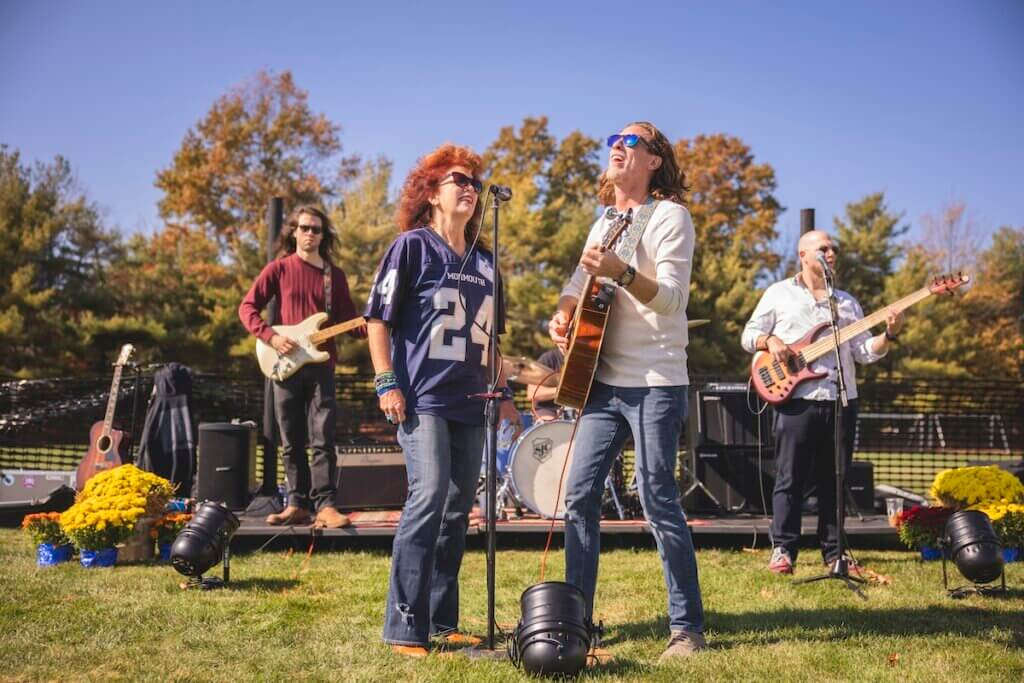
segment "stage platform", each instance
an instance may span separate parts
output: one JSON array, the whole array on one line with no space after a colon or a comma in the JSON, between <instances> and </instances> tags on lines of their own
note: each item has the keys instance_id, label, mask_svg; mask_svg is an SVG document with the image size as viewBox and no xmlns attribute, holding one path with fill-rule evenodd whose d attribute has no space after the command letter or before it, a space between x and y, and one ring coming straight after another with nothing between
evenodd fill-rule
<instances>
[{"instance_id":1,"label":"stage platform","mask_svg":"<svg viewBox=\"0 0 1024 683\"><path fill-rule=\"evenodd\" d=\"M242 517L242 523L235 536L266 538L286 536L308 537L314 535L336 538L379 537L395 536L401 514L400 509L347 512L353 522L351 526L341 529L314 529L311 525L283 527L267 525L262 518ZM770 519L762 515L742 514L708 516L692 513L687 516L691 532L696 536L720 536L767 535ZM865 514L860 516L848 515L845 528L848 536L875 536L895 540L896 530L890 526L885 515ZM552 521L530 514L518 519L501 520L496 523L498 538L548 534ZM650 535L649 527L643 519L633 520L606 519L601 522L602 535ZM470 536L486 534L486 520L473 513L468 530ZM802 536L816 535L817 517L805 516L802 521ZM563 521L555 520L554 531L559 534L564 530Z\"/></svg>"}]
</instances>

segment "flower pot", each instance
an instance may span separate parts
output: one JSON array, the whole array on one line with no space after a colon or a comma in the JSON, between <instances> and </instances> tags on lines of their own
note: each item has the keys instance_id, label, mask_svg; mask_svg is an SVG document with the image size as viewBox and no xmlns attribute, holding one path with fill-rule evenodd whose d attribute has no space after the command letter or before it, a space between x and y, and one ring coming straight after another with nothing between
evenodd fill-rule
<instances>
[{"instance_id":1,"label":"flower pot","mask_svg":"<svg viewBox=\"0 0 1024 683\"><path fill-rule=\"evenodd\" d=\"M60 563L70 561L73 551L73 545L67 544L57 546L47 543L42 543L37 546L37 565L41 567L48 566L53 566Z\"/></svg>"},{"instance_id":2,"label":"flower pot","mask_svg":"<svg viewBox=\"0 0 1024 683\"><path fill-rule=\"evenodd\" d=\"M1019 561L1021 549L1014 547L1012 548L1003 548L1002 552L1004 561L1006 563L1016 562Z\"/></svg>"},{"instance_id":3,"label":"flower pot","mask_svg":"<svg viewBox=\"0 0 1024 683\"><path fill-rule=\"evenodd\" d=\"M158 546L158 558L160 562L170 562L170 554L172 543L168 542L169 543L160 543Z\"/></svg>"},{"instance_id":4,"label":"flower pot","mask_svg":"<svg viewBox=\"0 0 1024 683\"><path fill-rule=\"evenodd\" d=\"M922 560L931 561L940 560L942 557L942 550L937 548L929 547L922 547L920 550Z\"/></svg>"},{"instance_id":5,"label":"flower pot","mask_svg":"<svg viewBox=\"0 0 1024 683\"><path fill-rule=\"evenodd\" d=\"M89 568L112 567L116 564L118 555L118 548L106 548L99 550L82 550L80 556L80 564L84 567Z\"/></svg>"}]
</instances>

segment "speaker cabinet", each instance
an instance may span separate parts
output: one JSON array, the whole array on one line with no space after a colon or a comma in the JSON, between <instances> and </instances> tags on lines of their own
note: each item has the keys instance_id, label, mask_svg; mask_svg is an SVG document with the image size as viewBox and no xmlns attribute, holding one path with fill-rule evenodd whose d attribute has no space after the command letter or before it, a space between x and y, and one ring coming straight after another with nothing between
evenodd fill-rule
<instances>
[{"instance_id":1,"label":"speaker cabinet","mask_svg":"<svg viewBox=\"0 0 1024 683\"><path fill-rule=\"evenodd\" d=\"M692 487L690 493L684 501L688 508L696 511L761 513L771 509L771 501L774 484L774 449L762 448L759 459L757 447L706 445L697 448L694 454L694 475L702 486Z\"/></svg>"},{"instance_id":2,"label":"speaker cabinet","mask_svg":"<svg viewBox=\"0 0 1024 683\"><path fill-rule=\"evenodd\" d=\"M854 461L848 465L846 475L846 486L858 510L862 512L874 512L874 492L873 463L865 461Z\"/></svg>"},{"instance_id":3,"label":"speaker cabinet","mask_svg":"<svg viewBox=\"0 0 1024 683\"><path fill-rule=\"evenodd\" d=\"M198 460L197 499L223 502L230 510L245 510L257 487L256 480L256 431L254 427L246 424L220 423L200 423L198 429Z\"/></svg>"},{"instance_id":4,"label":"speaker cabinet","mask_svg":"<svg viewBox=\"0 0 1024 683\"><path fill-rule=\"evenodd\" d=\"M694 410L690 410L695 418L695 440L691 445L698 447L706 445L715 446L771 446L773 442L772 431L774 411L763 403L752 390L748 396L747 384L733 383L707 383L695 391ZM757 415L751 408L761 413Z\"/></svg>"},{"instance_id":5,"label":"speaker cabinet","mask_svg":"<svg viewBox=\"0 0 1024 683\"><path fill-rule=\"evenodd\" d=\"M404 455L399 446L385 445L336 446L338 483L335 501L338 508L346 510L359 509L401 509L405 503L408 487Z\"/></svg>"}]
</instances>

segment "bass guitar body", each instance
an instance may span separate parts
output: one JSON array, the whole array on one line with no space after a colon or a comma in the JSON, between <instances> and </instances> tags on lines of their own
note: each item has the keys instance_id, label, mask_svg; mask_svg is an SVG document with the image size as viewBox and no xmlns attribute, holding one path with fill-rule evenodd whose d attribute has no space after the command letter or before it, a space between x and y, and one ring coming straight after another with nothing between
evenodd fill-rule
<instances>
[{"instance_id":1,"label":"bass guitar body","mask_svg":"<svg viewBox=\"0 0 1024 683\"><path fill-rule=\"evenodd\" d=\"M768 351L758 351L753 358L751 372L753 385L759 396L768 403L775 405L786 402L799 384L807 380L820 378L826 376L828 372L816 372L810 369L810 364L806 360L802 350L820 337L830 332L828 323L822 323L815 327L806 335L798 341L788 346L793 353L784 364L775 360Z\"/></svg>"},{"instance_id":2,"label":"bass guitar body","mask_svg":"<svg viewBox=\"0 0 1024 683\"><path fill-rule=\"evenodd\" d=\"M77 489L82 490L89 479L101 472L120 466L123 462L126 455L122 450L122 445L124 434L121 430L111 429L105 431L105 421L98 421L90 428L90 446L88 452L79 465L76 480Z\"/></svg>"}]
</instances>

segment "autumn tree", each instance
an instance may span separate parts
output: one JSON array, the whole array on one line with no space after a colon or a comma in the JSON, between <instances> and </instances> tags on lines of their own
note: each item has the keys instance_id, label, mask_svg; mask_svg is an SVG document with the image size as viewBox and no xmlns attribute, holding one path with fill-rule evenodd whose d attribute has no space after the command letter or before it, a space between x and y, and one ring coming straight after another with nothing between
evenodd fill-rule
<instances>
[{"instance_id":1,"label":"autumn tree","mask_svg":"<svg viewBox=\"0 0 1024 683\"><path fill-rule=\"evenodd\" d=\"M201 229L216 240L222 252L238 264L244 280L254 277L264 263L261 246L266 230L265 218L268 201L275 196L284 198L286 209L303 202L319 202L336 195L340 181L351 171L351 159L332 166L341 150L339 127L322 114L312 112L306 92L297 86L288 70L277 74L262 72L217 100L203 119L188 130L169 167L159 170L155 184L164 194L158 205L160 216L169 224Z\"/></svg>"},{"instance_id":2,"label":"autumn tree","mask_svg":"<svg viewBox=\"0 0 1024 683\"><path fill-rule=\"evenodd\" d=\"M903 245L897 240L907 232L909 225L901 225L902 215L892 213L886 205L884 193L879 192L865 197L859 201L847 204L845 208L845 217L834 217L835 234L842 256L838 259L836 276L840 286L854 294L863 307L866 315L889 303L884 297L886 279L891 275L903 253Z\"/></svg>"},{"instance_id":3,"label":"autumn tree","mask_svg":"<svg viewBox=\"0 0 1024 683\"><path fill-rule=\"evenodd\" d=\"M1024 227L1014 229L1006 225L993 235L990 247L977 256L977 270L973 273L974 283L963 302L974 332L973 337L976 342L977 352L971 367L973 375L994 378L1024 380Z\"/></svg>"},{"instance_id":4,"label":"autumn tree","mask_svg":"<svg viewBox=\"0 0 1024 683\"><path fill-rule=\"evenodd\" d=\"M676 141L674 148L690 189L688 207L694 222L696 237L688 314L689 319L709 318L712 323L691 331L688 351L690 372L695 375L716 374L744 374L750 358L738 344L742 330L760 296L759 285L779 263L779 255L773 251L772 244L777 235L775 227L782 208L775 196L776 182L774 169L768 163L757 163L750 148L738 138L721 133Z\"/></svg>"},{"instance_id":5,"label":"autumn tree","mask_svg":"<svg viewBox=\"0 0 1024 683\"><path fill-rule=\"evenodd\" d=\"M0 333L6 348L18 351L4 355L0 363L0 373L30 377L104 368L104 354L117 348L87 345L76 326L85 310L107 316L115 307L108 295L106 268L118 247L117 235L103 228L96 208L77 187L68 161L58 156L49 164L37 163L32 169L21 163L19 153L0 145Z\"/></svg>"},{"instance_id":6,"label":"autumn tree","mask_svg":"<svg viewBox=\"0 0 1024 683\"><path fill-rule=\"evenodd\" d=\"M513 199L501 211L501 263L507 295L508 318L503 346L504 353L534 356L551 345L544 324L554 311L560 291L575 267L587 234L596 217L596 191L600 167L597 159L598 141L575 131L559 142L549 131L547 117L525 118L519 128L505 126L483 155L489 181L512 187ZM489 242L492 217L487 210L485 237Z\"/></svg>"}]
</instances>

